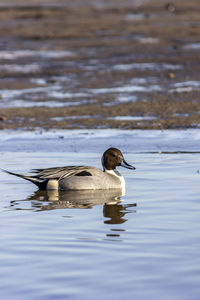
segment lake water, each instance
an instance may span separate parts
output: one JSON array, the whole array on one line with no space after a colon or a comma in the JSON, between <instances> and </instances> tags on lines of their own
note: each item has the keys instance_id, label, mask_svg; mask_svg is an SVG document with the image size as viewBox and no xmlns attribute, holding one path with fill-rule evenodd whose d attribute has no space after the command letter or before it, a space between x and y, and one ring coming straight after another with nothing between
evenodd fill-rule
<instances>
[{"instance_id":1,"label":"lake water","mask_svg":"<svg viewBox=\"0 0 200 300\"><path fill-rule=\"evenodd\" d=\"M200 196L199 192L200 170L200 155L198 151L200 144L200 130L184 131L99 131L28 132L1 132L0 145L1 168L21 172L25 172L32 168L56 166L71 164L87 164L100 167L100 160L103 150L112 145L120 148L123 152L126 160L136 167L135 171L119 168L126 180L126 195L122 196L104 192L51 194L41 193L30 183L1 172L0 177L0 188L1 192L0 211L1 242L0 251L0 281L1 299L18 300L29 299L127 299L198 300L200 293Z\"/></svg>"}]
</instances>

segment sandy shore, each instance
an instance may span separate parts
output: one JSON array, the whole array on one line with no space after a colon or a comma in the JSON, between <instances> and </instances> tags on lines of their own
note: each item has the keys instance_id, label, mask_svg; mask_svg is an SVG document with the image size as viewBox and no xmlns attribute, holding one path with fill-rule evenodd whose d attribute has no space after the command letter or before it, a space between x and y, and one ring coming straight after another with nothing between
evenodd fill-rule
<instances>
[{"instance_id":1,"label":"sandy shore","mask_svg":"<svg viewBox=\"0 0 200 300\"><path fill-rule=\"evenodd\" d=\"M17 0L15 1L1 1L0 14L0 129L17 128L33 129L38 128L55 128L59 129L72 128L116 128L137 129L194 128L198 127L200 122L200 66L199 62L200 56L200 1L175 0L170 3L166 1L122 1L93 1L78 1L55 1L41 1L30 0L28 2Z\"/></svg>"}]
</instances>

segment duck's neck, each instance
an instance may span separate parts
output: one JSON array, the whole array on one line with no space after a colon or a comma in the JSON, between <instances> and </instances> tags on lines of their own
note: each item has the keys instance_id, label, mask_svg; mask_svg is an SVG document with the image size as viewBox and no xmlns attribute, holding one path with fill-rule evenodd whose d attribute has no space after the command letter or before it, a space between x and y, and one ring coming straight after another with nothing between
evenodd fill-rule
<instances>
[{"instance_id":1,"label":"duck's neck","mask_svg":"<svg viewBox=\"0 0 200 300\"><path fill-rule=\"evenodd\" d=\"M112 175L119 177L123 177L122 176L119 171L115 169L111 170L107 170L105 167L104 172L105 172L111 175Z\"/></svg>"}]
</instances>

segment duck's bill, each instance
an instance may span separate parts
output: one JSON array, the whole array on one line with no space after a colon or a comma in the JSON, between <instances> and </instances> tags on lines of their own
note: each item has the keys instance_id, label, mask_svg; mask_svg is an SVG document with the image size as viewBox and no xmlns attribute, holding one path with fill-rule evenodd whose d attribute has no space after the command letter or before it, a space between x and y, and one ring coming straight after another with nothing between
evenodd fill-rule
<instances>
[{"instance_id":1,"label":"duck's bill","mask_svg":"<svg viewBox=\"0 0 200 300\"><path fill-rule=\"evenodd\" d=\"M137 169L135 167L129 164L123 159L121 163L121 166L126 168L134 170L135 169Z\"/></svg>"}]
</instances>

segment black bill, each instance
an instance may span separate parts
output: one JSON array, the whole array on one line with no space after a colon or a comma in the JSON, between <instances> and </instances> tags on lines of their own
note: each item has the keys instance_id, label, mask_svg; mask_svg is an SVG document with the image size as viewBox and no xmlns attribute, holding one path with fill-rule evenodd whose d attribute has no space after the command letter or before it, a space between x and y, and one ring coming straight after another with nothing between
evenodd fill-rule
<instances>
[{"instance_id":1,"label":"black bill","mask_svg":"<svg viewBox=\"0 0 200 300\"><path fill-rule=\"evenodd\" d=\"M121 166L126 168L134 170L135 169L137 169L135 167L129 164L123 159L121 163Z\"/></svg>"}]
</instances>

